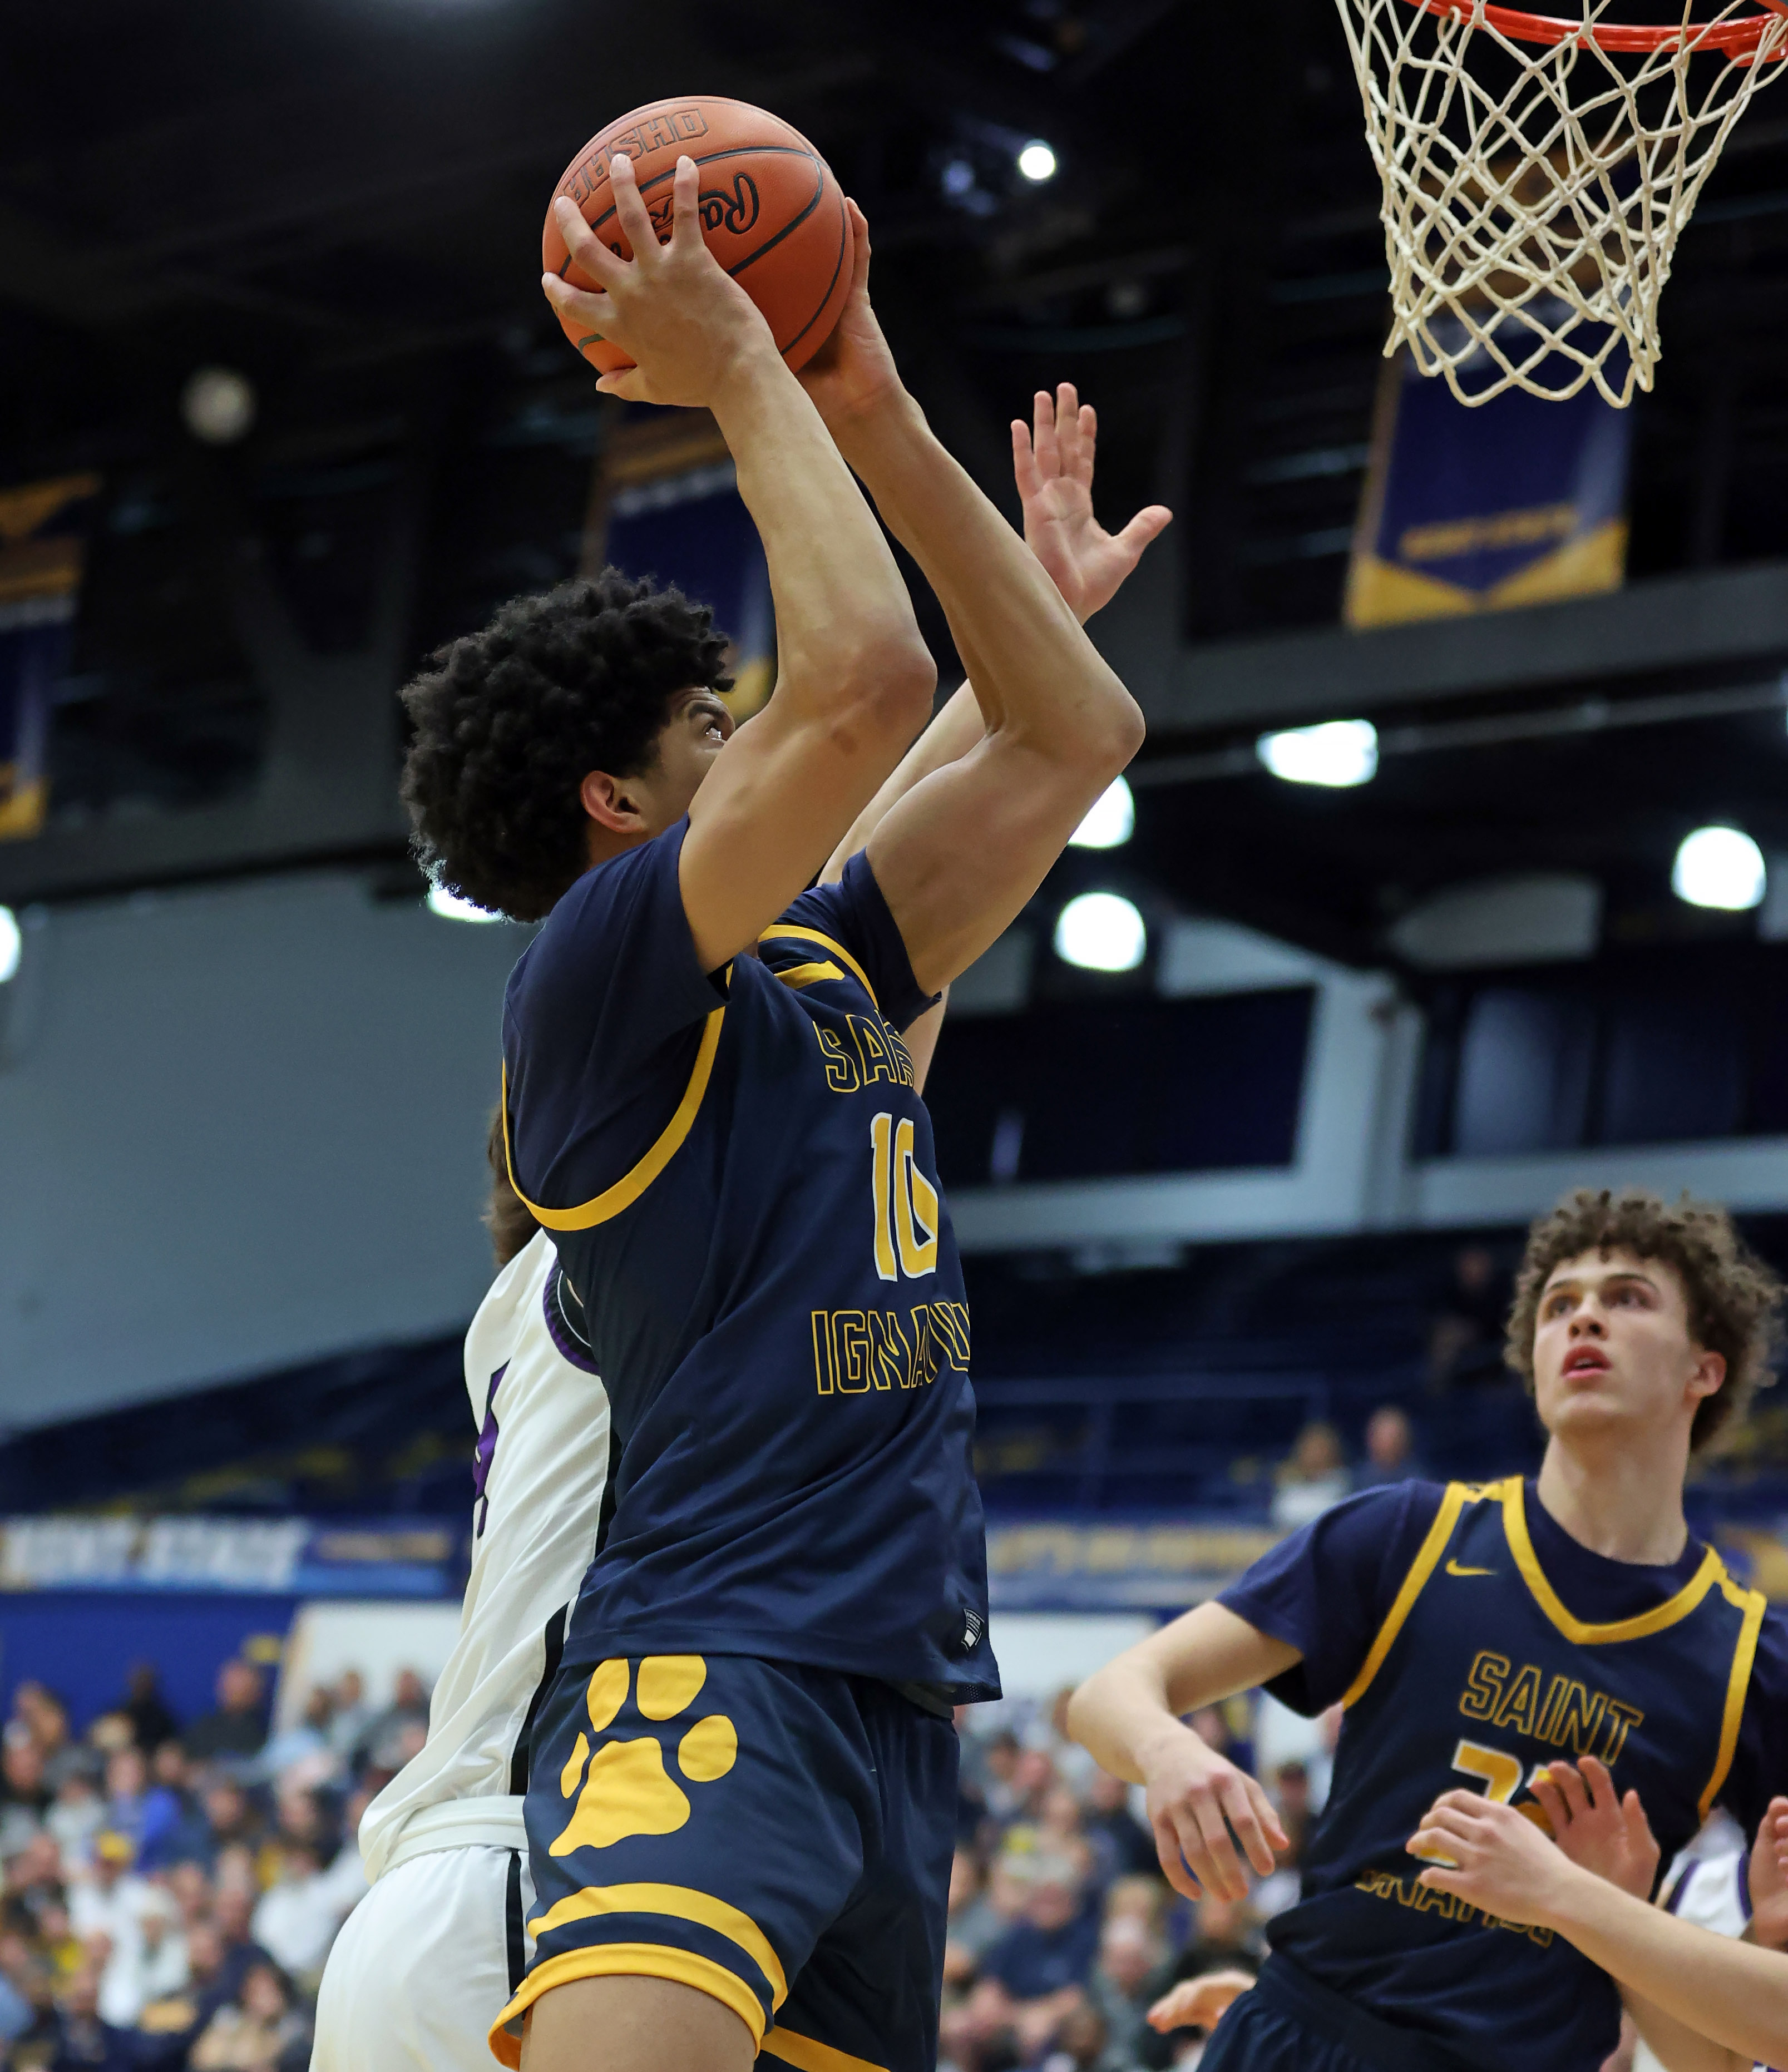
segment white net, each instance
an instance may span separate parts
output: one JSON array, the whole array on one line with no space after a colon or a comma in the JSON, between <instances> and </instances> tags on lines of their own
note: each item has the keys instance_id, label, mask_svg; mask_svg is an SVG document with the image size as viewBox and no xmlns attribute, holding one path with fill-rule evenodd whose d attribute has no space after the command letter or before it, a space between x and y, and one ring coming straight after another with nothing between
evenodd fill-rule
<instances>
[{"instance_id":1,"label":"white net","mask_svg":"<svg viewBox=\"0 0 1788 2072\"><path fill-rule=\"evenodd\" d=\"M1386 353L1407 341L1424 374L1443 374L1461 402L1478 405L1512 388L1560 400L1592 383L1611 404L1625 406L1636 387L1650 389L1660 350L1657 310L1679 236L1731 130L1758 87L1784 70L1788 20L1769 0L1734 0L1698 22L1667 23L1655 48L1609 47L1659 31L1618 27L1606 18L1621 0L1565 0L1571 19L1549 22L1478 0L1338 0L1363 92L1370 148L1380 175L1395 319Z\"/></svg>"}]
</instances>

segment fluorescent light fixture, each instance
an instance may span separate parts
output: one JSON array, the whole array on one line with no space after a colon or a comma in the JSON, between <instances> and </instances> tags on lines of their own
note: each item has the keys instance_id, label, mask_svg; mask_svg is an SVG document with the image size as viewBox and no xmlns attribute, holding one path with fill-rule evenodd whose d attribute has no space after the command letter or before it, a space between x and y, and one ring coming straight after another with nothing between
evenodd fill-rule
<instances>
[{"instance_id":1,"label":"fluorescent light fixture","mask_svg":"<svg viewBox=\"0 0 1788 2072\"><path fill-rule=\"evenodd\" d=\"M1119 846L1130 840L1135 827L1134 798L1125 779L1120 775L1098 798L1070 838L1070 846L1103 850Z\"/></svg>"},{"instance_id":2,"label":"fluorescent light fixture","mask_svg":"<svg viewBox=\"0 0 1788 2072\"><path fill-rule=\"evenodd\" d=\"M1378 763L1378 738L1373 723L1364 720L1339 720L1262 735L1256 742L1256 754L1268 771L1285 781L1338 788L1362 785L1374 778Z\"/></svg>"},{"instance_id":3,"label":"fluorescent light fixture","mask_svg":"<svg viewBox=\"0 0 1788 2072\"><path fill-rule=\"evenodd\" d=\"M22 934L16 915L10 907L0 905L0 985L10 981L18 972L22 954Z\"/></svg>"},{"instance_id":4,"label":"fluorescent light fixture","mask_svg":"<svg viewBox=\"0 0 1788 2072\"><path fill-rule=\"evenodd\" d=\"M1710 825L1697 829L1684 838L1676 853L1671 876L1672 890L1685 902L1706 908L1741 912L1757 906L1764 898L1767 874L1764 858L1756 842L1741 831L1728 826Z\"/></svg>"},{"instance_id":5,"label":"fluorescent light fixture","mask_svg":"<svg viewBox=\"0 0 1788 2072\"><path fill-rule=\"evenodd\" d=\"M1068 902L1058 917L1054 939L1054 952L1063 961L1083 968L1113 972L1132 971L1142 963L1147 948L1146 928L1142 915L1131 901L1112 892L1093 892L1079 895Z\"/></svg>"},{"instance_id":6,"label":"fluorescent light fixture","mask_svg":"<svg viewBox=\"0 0 1788 2072\"><path fill-rule=\"evenodd\" d=\"M1058 170L1058 159L1055 153L1048 143L1040 139L1034 139L1025 145L1017 154L1017 169L1025 179L1034 183L1045 183L1054 176Z\"/></svg>"},{"instance_id":7,"label":"fluorescent light fixture","mask_svg":"<svg viewBox=\"0 0 1788 2072\"><path fill-rule=\"evenodd\" d=\"M499 913L484 909L454 894L438 883L430 883L426 896L426 905L432 912L444 918L466 922L484 923L499 922L506 917Z\"/></svg>"}]
</instances>

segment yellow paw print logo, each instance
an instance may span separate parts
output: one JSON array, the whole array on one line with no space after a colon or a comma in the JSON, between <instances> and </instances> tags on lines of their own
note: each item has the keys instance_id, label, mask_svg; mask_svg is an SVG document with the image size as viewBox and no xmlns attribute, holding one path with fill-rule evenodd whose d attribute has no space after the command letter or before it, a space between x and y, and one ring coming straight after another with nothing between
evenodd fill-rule
<instances>
[{"instance_id":1,"label":"yellow paw print logo","mask_svg":"<svg viewBox=\"0 0 1788 2072\"><path fill-rule=\"evenodd\" d=\"M548 1851L555 1858L585 1847L602 1848L630 1837L672 1833L690 1818L691 1800L666 1767L663 1745L654 1735L607 1741L590 1755L591 1742L581 1731L559 1778L562 1797L578 1800L570 1820ZM692 1706L706 1682L706 1663L698 1655L645 1657L639 1663L633 1693L637 1710L647 1720L671 1720ZM729 1774L737 1758L738 1737L732 1720L717 1712L694 1721L676 1744L676 1767L683 1781L709 1783ZM630 1663L619 1658L602 1663L590 1677L586 1699L591 1729L598 1737L613 1724L629 1697Z\"/></svg>"}]
</instances>

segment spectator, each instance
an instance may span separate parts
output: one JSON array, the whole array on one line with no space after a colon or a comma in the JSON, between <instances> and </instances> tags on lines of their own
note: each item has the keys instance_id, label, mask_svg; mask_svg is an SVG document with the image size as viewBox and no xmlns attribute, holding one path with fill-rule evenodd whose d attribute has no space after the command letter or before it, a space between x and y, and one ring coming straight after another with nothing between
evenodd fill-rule
<instances>
[{"instance_id":1,"label":"spectator","mask_svg":"<svg viewBox=\"0 0 1788 2072\"><path fill-rule=\"evenodd\" d=\"M73 1932L91 1951L103 1941L106 1952L100 1972L98 2011L107 2021L122 2029L134 2025L143 2001L138 1982L142 1952L142 1918L151 1901L151 1888L132 1868L135 1852L127 1837L109 1828L97 1836L86 1878L73 1885L69 1893L69 1917Z\"/></svg>"},{"instance_id":2,"label":"spectator","mask_svg":"<svg viewBox=\"0 0 1788 2072\"><path fill-rule=\"evenodd\" d=\"M1300 1433L1291 1454L1280 1470L1271 1507L1272 1523L1285 1531L1307 1524L1350 1493L1350 1486L1339 1436L1333 1425L1323 1420L1312 1420Z\"/></svg>"},{"instance_id":3,"label":"spectator","mask_svg":"<svg viewBox=\"0 0 1788 2072\"><path fill-rule=\"evenodd\" d=\"M18 1686L14 1698L14 1717L27 1729L44 1759L46 1778L53 1791L58 1786L72 1756L81 1761L69 1737L68 1711L60 1697L39 1682L28 1681Z\"/></svg>"},{"instance_id":4,"label":"spectator","mask_svg":"<svg viewBox=\"0 0 1788 2072\"><path fill-rule=\"evenodd\" d=\"M133 2072L134 2057L132 2039L125 2029L104 2021L100 2012L100 1983L93 1966L85 1964L68 1980L58 1996L48 2072Z\"/></svg>"},{"instance_id":5,"label":"spectator","mask_svg":"<svg viewBox=\"0 0 1788 2072\"><path fill-rule=\"evenodd\" d=\"M159 1672L153 1664L141 1660L132 1666L128 1675L125 1702L119 1709L130 1722L136 1745L146 1758L179 1735L181 1725L167 1704L160 1688Z\"/></svg>"},{"instance_id":6,"label":"spectator","mask_svg":"<svg viewBox=\"0 0 1788 2072\"><path fill-rule=\"evenodd\" d=\"M333 1712L333 1697L326 1686L318 1686L312 1688L299 1721L268 1740L261 1753L260 1769L263 1775L274 1779L302 1765L318 1777L333 1775L342 1765L329 1735Z\"/></svg>"},{"instance_id":7,"label":"spectator","mask_svg":"<svg viewBox=\"0 0 1788 2072\"><path fill-rule=\"evenodd\" d=\"M307 2058L306 2025L295 2009L291 1985L272 1962L260 1961L249 1967L236 1996L219 2006L193 2047L190 2059L191 2072L282 2072L303 2066Z\"/></svg>"},{"instance_id":8,"label":"spectator","mask_svg":"<svg viewBox=\"0 0 1788 2072\"><path fill-rule=\"evenodd\" d=\"M235 1846L253 1852L259 1848L266 1825L243 1786L231 1778L217 1776L212 1780L205 1795L204 1811L209 1832L210 1855L214 1861L219 1852Z\"/></svg>"},{"instance_id":9,"label":"spectator","mask_svg":"<svg viewBox=\"0 0 1788 2072\"><path fill-rule=\"evenodd\" d=\"M149 1766L141 1750L133 1742L109 1756L105 1766L105 1815L107 1827L130 1841L134 1857L140 1852L150 1784Z\"/></svg>"},{"instance_id":10,"label":"spectator","mask_svg":"<svg viewBox=\"0 0 1788 2072\"><path fill-rule=\"evenodd\" d=\"M985 1951L1007 1930L1011 1922L996 1910L984 1890L980 1861L970 1848L959 1848L953 1856L947 1909L944 1978L950 1985L966 1984L972 1978Z\"/></svg>"},{"instance_id":11,"label":"spectator","mask_svg":"<svg viewBox=\"0 0 1788 2072\"><path fill-rule=\"evenodd\" d=\"M975 1997L981 2021L988 2032L1009 2031L1026 2060L1033 2058L1050 2045L1068 2011L1082 2002L1100 1933L1097 1909L1085 1901L1071 1865L1063 1860L1037 1857L1027 1866L1028 1896L1025 1914L985 1955Z\"/></svg>"},{"instance_id":12,"label":"spectator","mask_svg":"<svg viewBox=\"0 0 1788 2072\"><path fill-rule=\"evenodd\" d=\"M1087 1786L1087 1832L1108 1865L1105 1881L1138 1873L1153 1873L1159 1860L1151 1832L1136 1819L1131 1809L1131 1786L1121 1780L1096 1770Z\"/></svg>"},{"instance_id":13,"label":"spectator","mask_svg":"<svg viewBox=\"0 0 1788 2072\"><path fill-rule=\"evenodd\" d=\"M238 1658L224 1663L216 1682L216 1707L193 1724L183 1738L187 1754L195 1761L252 1758L261 1751L265 1740L262 1678L257 1668Z\"/></svg>"},{"instance_id":14,"label":"spectator","mask_svg":"<svg viewBox=\"0 0 1788 2072\"><path fill-rule=\"evenodd\" d=\"M364 1744L372 1722L372 1713L365 1699L364 1680L358 1671L349 1668L339 1677L331 1692L332 1712L328 1731L331 1748L344 1767L356 1768L362 1760Z\"/></svg>"},{"instance_id":15,"label":"spectator","mask_svg":"<svg viewBox=\"0 0 1788 2072\"><path fill-rule=\"evenodd\" d=\"M190 1770L183 1746L178 1740L168 1740L154 1751L150 1786L144 1803L138 1861L145 1873L165 1871L178 1866L208 1862L212 1853L212 1834L199 1799L191 1786Z\"/></svg>"},{"instance_id":16,"label":"spectator","mask_svg":"<svg viewBox=\"0 0 1788 2072\"><path fill-rule=\"evenodd\" d=\"M1091 2005L1083 2002L1070 2008L1059 2025L1054 2047L1042 2062L1041 2072L1130 2072L1130 2061L1108 2046L1108 2029L1102 2016Z\"/></svg>"},{"instance_id":17,"label":"spectator","mask_svg":"<svg viewBox=\"0 0 1788 2072\"><path fill-rule=\"evenodd\" d=\"M1416 1454L1412 1424L1405 1412L1395 1405L1386 1404L1374 1411L1367 1423L1364 1434L1365 1459L1354 1473L1354 1485L1358 1490L1424 1478L1424 1470Z\"/></svg>"},{"instance_id":18,"label":"spectator","mask_svg":"<svg viewBox=\"0 0 1788 2072\"><path fill-rule=\"evenodd\" d=\"M373 1766L395 1773L421 1749L426 1737L429 1714L429 1694L418 1673L410 1667L400 1670L394 1679L393 1701L372 1720L363 1741Z\"/></svg>"},{"instance_id":19,"label":"spectator","mask_svg":"<svg viewBox=\"0 0 1788 2072\"><path fill-rule=\"evenodd\" d=\"M1504 1330L1511 1297L1507 1276L1500 1270L1495 1255L1484 1244L1474 1242L1461 1246L1453 1256L1448 1281L1428 1334L1428 1375L1430 1388L1441 1394L1458 1386L1507 1383L1511 1378L1502 1353Z\"/></svg>"},{"instance_id":20,"label":"spectator","mask_svg":"<svg viewBox=\"0 0 1788 2072\"><path fill-rule=\"evenodd\" d=\"M1156 1997L1155 1977L1165 1961L1165 1952L1157 1936L1143 1922L1121 1913L1107 1919L1100 1935L1098 1958L1088 1982L1088 2000L1102 2017L1111 2050L1125 2064L1133 2060L1147 2035L1147 2014Z\"/></svg>"},{"instance_id":21,"label":"spectator","mask_svg":"<svg viewBox=\"0 0 1788 2072\"><path fill-rule=\"evenodd\" d=\"M16 1854L39 1831L54 1796L46 1780L43 1754L23 1722L14 1721L6 1729L3 1748L0 1748L0 1860Z\"/></svg>"},{"instance_id":22,"label":"spectator","mask_svg":"<svg viewBox=\"0 0 1788 2072\"><path fill-rule=\"evenodd\" d=\"M94 1776L84 1755L80 1766L65 1766L53 1803L45 1819L45 1827L54 1838L64 1862L74 1864L85 1863L94 1840L105 1824L105 1810Z\"/></svg>"}]
</instances>

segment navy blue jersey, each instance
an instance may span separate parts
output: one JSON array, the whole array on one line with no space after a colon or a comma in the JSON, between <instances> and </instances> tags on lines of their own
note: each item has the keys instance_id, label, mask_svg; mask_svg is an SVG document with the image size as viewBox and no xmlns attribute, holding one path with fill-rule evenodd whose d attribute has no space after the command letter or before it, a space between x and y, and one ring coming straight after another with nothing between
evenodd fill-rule
<instances>
[{"instance_id":1,"label":"navy blue jersey","mask_svg":"<svg viewBox=\"0 0 1788 2072\"><path fill-rule=\"evenodd\" d=\"M853 858L841 884L810 890L721 973L700 969L678 886L684 822L580 878L518 963L507 992L503 1043L514 1182L553 1238L610 1396L615 1450L606 1525L573 1621L610 1652L751 1655L937 1688L959 1703L998 1695L997 1671L988 1641L983 1516L972 1476L968 1312L949 1219L937 1187L931 1128L899 1032L928 1006L865 858Z\"/></svg>"},{"instance_id":2,"label":"navy blue jersey","mask_svg":"<svg viewBox=\"0 0 1788 2072\"><path fill-rule=\"evenodd\" d=\"M1728 1791L1765 1614L1764 1599L1733 1583L1712 1549L1696 1546L1668 1570L1611 1563L1578 1548L1583 1563L1543 1566L1534 1542L1566 1540L1518 1478L1493 1485L1411 1486L1355 1499L1339 1532L1381 1511L1380 1555L1406 1513L1429 1515L1419 1548L1381 1586L1391 1592L1374 1629L1338 1654L1313 1632L1309 1659L1274 1684L1276 1692L1307 1711L1339 1699L1346 1707L1330 1794L1305 1857L1301 1901L1270 1924L1271 1943L1309 1975L1379 2019L1425 2035L1487 2072L1576 2072L1600 2065L1618 2039L1618 1994L1604 1973L1548 1930L1506 1925L1418 1883L1422 1864L1404 1846L1438 1794L1460 1786L1525 1804L1535 1766L1593 1753L1609 1766L1618 1791L1637 1788L1667 1861ZM1289 1578L1304 1570L1313 1598L1321 1593L1321 1519L1223 1593L1223 1602L1262 1629L1301 1646L1287 1612L1301 1593ZM1626 1572L1630 1592L1625 1616L1589 1619L1578 1582L1588 1564ZM1347 1578L1336 1573L1337 1596L1348 1605Z\"/></svg>"}]
</instances>

